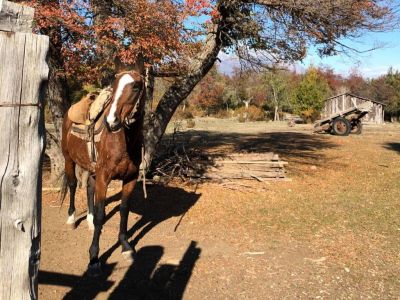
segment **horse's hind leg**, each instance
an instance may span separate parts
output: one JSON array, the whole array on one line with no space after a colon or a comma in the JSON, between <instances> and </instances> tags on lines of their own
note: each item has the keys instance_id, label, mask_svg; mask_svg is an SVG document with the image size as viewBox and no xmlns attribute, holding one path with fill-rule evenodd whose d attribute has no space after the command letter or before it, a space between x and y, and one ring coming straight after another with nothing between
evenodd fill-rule
<instances>
[{"instance_id":1,"label":"horse's hind leg","mask_svg":"<svg viewBox=\"0 0 400 300\"><path fill-rule=\"evenodd\" d=\"M94 202L95 184L95 180L93 175L89 175L89 177L87 183L87 204L88 206L87 221L89 229L93 231L95 229L94 224L94 213L93 215L94 209Z\"/></svg>"},{"instance_id":2,"label":"horse's hind leg","mask_svg":"<svg viewBox=\"0 0 400 300\"><path fill-rule=\"evenodd\" d=\"M68 212L68 217L67 224L71 229L75 229L76 228L75 221L75 196L77 185L77 180L75 172L75 163L70 159L66 158L65 163L65 171L67 179L67 183L69 187L70 193L70 200Z\"/></svg>"},{"instance_id":3,"label":"horse's hind leg","mask_svg":"<svg viewBox=\"0 0 400 300\"><path fill-rule=\"evenodd\" d=\"M120 207L120 224L119 239L122 249L122 254L126 260L132 260L133 256L133 250L129 244L127 240L127 227L130 205L130 199L133 193L137 180L136 179L132 180L123 182L122 193L122 197Z\"/></svg>"}]
</instances>

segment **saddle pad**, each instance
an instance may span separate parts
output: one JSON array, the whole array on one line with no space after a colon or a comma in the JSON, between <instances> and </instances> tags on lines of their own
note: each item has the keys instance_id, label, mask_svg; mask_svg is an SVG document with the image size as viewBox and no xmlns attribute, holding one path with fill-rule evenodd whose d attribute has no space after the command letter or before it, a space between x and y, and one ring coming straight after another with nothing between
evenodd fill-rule
<instances>
[{"instance_id":1,"label":"saddle pad","mask_svg":"<svg viewBox=\"0 0 400 300\"><path fill-rule=\"evenodd\" d=\"M79 124L72 124L71 130L71 134L87 142L91 142L91 139L89 129L89 125ZM94 142L99 142L104 128L104 115L103 115L96 121L94 129Z\"/></svg>"},{"instance_id":2,"label":"saddle pad","mask_svg":"<svg viewBox=\"0 0 400 300\"><path fill-rule=\"evenodd\" d=\"M105 88L106 89L101 90L99 94L91 105L89 109L89 122L93 122L105 108L105 106L107 103L111 95L112 91L113 90L109 87Z\"/></svg>"}]
</instances>

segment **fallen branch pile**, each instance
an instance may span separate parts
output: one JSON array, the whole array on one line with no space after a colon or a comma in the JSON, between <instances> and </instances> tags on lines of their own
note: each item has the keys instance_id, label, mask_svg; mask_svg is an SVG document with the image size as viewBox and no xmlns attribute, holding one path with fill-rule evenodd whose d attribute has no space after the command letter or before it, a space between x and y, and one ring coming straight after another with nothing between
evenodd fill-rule
<instances>
[{"instance_id":1,"label":"fallen branch pile","mask_svg":"<svg viewBox=\"0 0 400 300\"><path fill-rule=\"evenodd\" d=\"M267 153L242 153L226 155L207 155L203 153L198 148L186 150L185 146L183 144L168 150L154 160L149 176L156 181L168 182L174 178L179 178L184 181L191 179L219 180L220 181L238 179L254 179L260 181L285 179L285 171L284 167L287 163L280 160L278 155L271 152Z\"/></svg>"},{"instance_id":2,"label":"fallen branch pile","mask_svg":"<svg viewBox=\"0 0 400 300\"><path fill-rule=\"evenodd\" d=\"M212 158L202 153L197 149L186 150L185 146L181 145L180 147L175 147L172 151L170 150L155 158L152 165L150 172L151 177L156 181L169 181L174 178L178 177L184 181L189 178L201 178L209 165L212 165Z\"/></svg>"}]
</instances>

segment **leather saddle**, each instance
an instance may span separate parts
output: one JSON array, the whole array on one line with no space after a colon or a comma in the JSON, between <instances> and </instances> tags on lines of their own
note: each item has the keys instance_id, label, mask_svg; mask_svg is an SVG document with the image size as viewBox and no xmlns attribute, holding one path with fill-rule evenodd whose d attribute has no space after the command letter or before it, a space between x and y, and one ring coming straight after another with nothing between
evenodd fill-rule
<instances>
[{"instance_id":1,"label":"leather saddle","mask_svg":"<svg viewBox=\"0 0 400 300\"><path fill-rule=\"evenodd\" d=\"M71 106L68 112L68 118L75 124L80 124L89 125L93 123L97 118L104 110L106 106L111 95L112 90L108 87L96 93L90 93L75 104Z\"/></svg>"},{"instance_id":2,"label":"leather saddle","mask_svg":"<svg viewBox=\"0 0 400 300\"><path fill-rule=\"evenodd\" d=\"M68 112L68 118L72 121L71 134L82 140L87 141L89 156L94 163L97 155L96 150L95 143L99 142L104 128L104 111L108 103L112 93L112 89L108 87L102 90L98 93L90 93L75 104L71 106Z\"/></svg>"}]
</instances>

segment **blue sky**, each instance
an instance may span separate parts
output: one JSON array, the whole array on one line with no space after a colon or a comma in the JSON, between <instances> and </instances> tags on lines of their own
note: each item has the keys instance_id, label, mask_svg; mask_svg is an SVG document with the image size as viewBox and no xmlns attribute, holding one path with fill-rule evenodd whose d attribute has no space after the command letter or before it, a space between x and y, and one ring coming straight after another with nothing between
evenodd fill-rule
<instances>
[{"instance_id":1,"label":"blue sky","mask_svg":"<svg viewBox=\"0 0 400 300\"><path fill-rule=\"evenodd\" d=\"M369 33L364 35L355 41L344 40L343 42L351 47L361 50L371 49L376 45L381 46L377 49L366 53L354 53L350 56L342 55L320 58L314 48L310 48L306 57L303 62L299 62L293 67L300 72L304 71L306 68L312 64L317 66L322 65L332 67L336 72L345 76L350 73L352 68L357 67L363 76L369 78L373 78L386 73L389 67L400 70L400 30L383 33ZM237 58L231 55L220 54L221 61L220 68L224 73L230 73L235 66L239 66Z\"/></svg>"}]
</instances>

